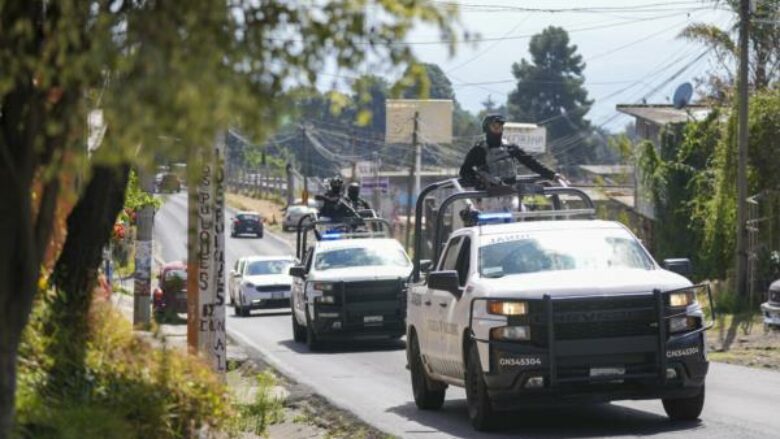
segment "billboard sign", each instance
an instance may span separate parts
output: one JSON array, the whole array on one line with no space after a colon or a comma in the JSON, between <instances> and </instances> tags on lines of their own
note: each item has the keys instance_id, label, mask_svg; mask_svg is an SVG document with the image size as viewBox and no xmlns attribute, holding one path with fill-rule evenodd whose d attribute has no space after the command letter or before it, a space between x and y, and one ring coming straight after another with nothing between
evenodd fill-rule
<instances>
[{"instance_id":1,"label":"billboard sign","mask_svg":"<svg viewBox=\"0 0 780 439\"><path fill-rule=\"evenodd\" d=\"M543 153L547 152L546 137L546 128L535 124L507 122L504 126L504 138L506 143L510 144L514 144L518 146L528 153Z\"/></svg>"},{"instance_id":2,"label":"billboard sign","mask_svg":"<svg viewBox=\"0 0 780 439\"><path fill-rule=\"evenodd\" d=\"M386 131L385 142L390 143L398 143L409 144L413 143L414 121L414 114L418 112L418 143L435 143L448 144L452 143L453 120L452 122L453 100L433 100L387 99L386 104Z\"/></svg>"}]
</instances>

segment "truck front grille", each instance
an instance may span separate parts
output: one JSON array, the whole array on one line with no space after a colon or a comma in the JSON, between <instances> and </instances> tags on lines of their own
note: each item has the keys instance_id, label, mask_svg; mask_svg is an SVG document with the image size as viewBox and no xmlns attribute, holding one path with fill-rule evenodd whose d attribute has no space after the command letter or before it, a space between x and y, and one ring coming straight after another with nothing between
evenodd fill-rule
<instances>
[{"instance_id":1,"label":"truck front grille","mask_svg":"<svg viewBox=\"0 0 780 439\"><path fill-rule=\"evenodd\" d=\"M352 303L378 302L385 301L397 301L402 298L403 282L397 279L390 280L365 281L353 282L344 282L344 296L347 304Z\"/></svg>"},{"instance_id":2,"label":"truck front grille","mask_svg":"<svg viewBox=\"0 0 780 439\"><path fill-rule=\"evenodd\" d=\"M599 297L553 300L553 320L555 340L573 340L654 335L658 333L657 313L652 295L635 296ZM545 307L542 301L533 303L530 310L532 315L531 323L532 341L538 346L547 346L548 337Z\"/></svg>"}]
</instances>

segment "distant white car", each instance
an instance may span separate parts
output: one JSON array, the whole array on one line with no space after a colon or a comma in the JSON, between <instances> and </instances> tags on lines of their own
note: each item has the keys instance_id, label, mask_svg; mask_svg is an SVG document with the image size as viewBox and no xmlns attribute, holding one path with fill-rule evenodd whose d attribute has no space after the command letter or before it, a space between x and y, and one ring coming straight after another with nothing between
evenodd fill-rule
<instances>
[{"instance_id":1,"label":"distant white car","mask_svg":"<svg viewBox=\"0 0 780 439\"><path fill-rule=\"evenodd\" d=\"M310 214L315 214L319 211L314 207L308 207L304 205L290 205L286 209L282 224L283 231L296 230L300 220L304 216Z\"/></svg>"},{"instance_id":2,"label":"distant white car","mask_svg":"<svg viewBox=\"0 0 780 439\"><path fill-rule=\"evenodd\" d=\"M292 279L289 275L289 268L294 265L295 259L290 256L251 256L238 258L231 273L229 289L230 303L234 306L235 316L249 316L251 309L268 308L285 308L290 306L290 292Z\"/></svg>"}]
</instances>

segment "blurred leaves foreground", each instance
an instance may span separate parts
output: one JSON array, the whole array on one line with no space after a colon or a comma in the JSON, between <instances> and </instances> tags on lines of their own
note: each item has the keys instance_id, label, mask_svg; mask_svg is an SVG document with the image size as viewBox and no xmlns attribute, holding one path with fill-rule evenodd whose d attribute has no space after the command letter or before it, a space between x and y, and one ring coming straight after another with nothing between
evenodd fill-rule
<instances>
[{"instance_id":1,"label":"blurred leaves foreground","mask_svg":"<svg viewBox=\"0 0 780 439\"><path fill-rule=\"evenodd\" d=\"M454 7L429 0L334 0L326 2L271 0L189 1L71 0L0 0L0 188L0 328L0 437L7 437L12 428L16 385L17 354L23 329L27 325L41 275L47 278L55 265L73 269L52 277L75 287L59 292L65 303L84 303L97 253L109 238L114 218L94 218L109 227L94 228L80 220L67 223L101 231L86 245L76 245L78 258L57 263L69 206L80 204L90 207L88 212L113 212L97 204L114 205L121 190L99 202L85 202L84 182L96 175L122 183L131 167L153 168L156 158L199 158L220 130L236 126L259 141L278 127L294 106L286 92L296 87L315 87L320 74L332 69L335 75L357 71L390 72L404 64L414 64L413 52L403 41L415 25L423 24L438 30L452 51L454 47L457 12ZM107 398L127 392L128 399L147 397L137 386L111 386L114 381L95 382L94 396ZM155 410L154 404L178 404L182 401L152 398L127 417L114 418L143 429L144 409ZM124 376L140 379L163 372L149 364L138 364ZM127 357L108 366L101 352L90 348L88 362L99 362L100 369L125 367ZM20 398L24 417L39 413L29 392ZM98 397L99 404L74 406L72 410L93 410L99 414L114 409ZM45 372L45 368L24 370L27 382ZM69 318L77 322L86 317L86 305ZM191 418L167 419L168 425L186 422ZM199 166L187 166L193 182ZM33 389L25 380L21 391ZM180 367L167 368L175 374Z\"/></svg>"}]
</instances>

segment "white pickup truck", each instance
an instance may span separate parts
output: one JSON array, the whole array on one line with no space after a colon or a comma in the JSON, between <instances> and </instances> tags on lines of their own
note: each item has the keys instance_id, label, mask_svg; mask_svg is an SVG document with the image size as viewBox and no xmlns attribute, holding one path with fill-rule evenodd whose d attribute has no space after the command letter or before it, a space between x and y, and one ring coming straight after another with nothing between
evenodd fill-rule
<instances>
[{"instance_id":1,"label":"white pickup truck","mask_svg":"<svg viewBox=\"0 0 780 439\"><path fill-rule=\"evenodd\" d=\"M315 224L299 227L298 244L301 265L291 267L290 273L293 277L291 302L293 335L296 342L306 342L311 350L316 350L328 341L367 338L400 338L405 334L406 284L412 270L411 261L398 241L389 237L383 232L365 231L361 232L313 233ZM365 219L369 227L382 225L383 220ZM320 225L332 226L332 222L320 221ZM316 234L316 239L306 240L306 236L314 238Z\"/></svg>"},{"instance_id":2,"label":"white pickup truck","mask_svg":"<svg viewBox=\"0 0 780 439\"><path fill-rule=\"evenodd\" d=\"M704 338L704 314L696 296L705 291L681 275L660 268L638 239L620 223L597 220L544 220L538 221L480 224L453 231L435 264L416 259L413 281L409 286L407 317L407 353L415 402L420 409L440 409L448 384L466 388L468 410L473 426L480 431L494 428L498 411L560 404L635 399L661 399L668 415L674 419L696 419L703 408L705 378L708 368Z\"/></svg>"}]
</instances>

